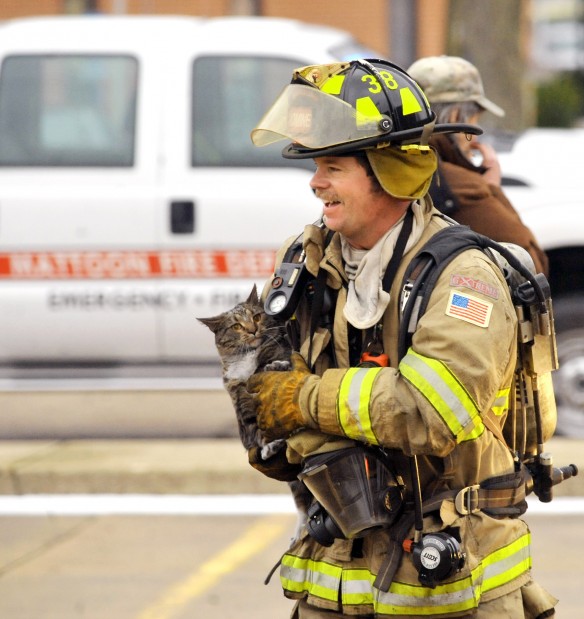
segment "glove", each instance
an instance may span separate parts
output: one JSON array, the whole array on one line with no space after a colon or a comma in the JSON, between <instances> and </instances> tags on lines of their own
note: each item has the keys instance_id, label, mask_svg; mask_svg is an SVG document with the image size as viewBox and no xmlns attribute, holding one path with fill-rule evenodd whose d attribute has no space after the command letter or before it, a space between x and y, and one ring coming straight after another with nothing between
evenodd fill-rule
<instances>
[{"instance_id":1,"label":"glove","mask_svg":"<svg viewBox=\"0 0 584 619\"><path fill-rule=\"evenodd\" d=\"M262 447L254 447L248 450L248 459L251 466L268 477L280 481L285 481L287 482L296 480L302 468L300 464L293 464L289 462L286 457L286 451L285 447L267 459L262 458Z\"/></svg>"},{"instance_id":2,"label":"glove","mask_svg":"<svg viewBox=\"0 0 584 619\"><path fill-rule=\"evenodd\" d=\"M248 392L255 395L257 422L264 438L269 441L280 438L286 438L295 430L307 426L298 404L300 390L306 380L311 374L302 356L297 353L293 353L291 358L292 370L284 372L280 371L264 372L253 375L248 381L247 386Z\"/></svg>"}]
</instances>

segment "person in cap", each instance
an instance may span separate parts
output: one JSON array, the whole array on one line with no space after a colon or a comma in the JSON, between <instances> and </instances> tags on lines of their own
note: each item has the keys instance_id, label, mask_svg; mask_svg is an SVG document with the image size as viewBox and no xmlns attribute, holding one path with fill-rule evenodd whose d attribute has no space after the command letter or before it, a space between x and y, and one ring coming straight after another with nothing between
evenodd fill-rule
<instances>
[{"instance_id":1,"label":"person in cap","mask_svg":"<svg viewBox=\"0 0 584 619\"><path fill-rule=\"evenodd\" d=\"M435 206L461 223L499 242L509 242L519 245L528 251L538 272L548 275L549 266L547 257L532 232L524 223L501 188L501 169L495 150L490 145L460 134L433 136L430 142L439 155L438 171L434 178L430 192ZM443 55L421 58L409 67L408 72L424 91L439 122L467 122L475 125L485 111L500 117L504 116L504 110L486 97L480 73L474 65L460 57ZM472 161L477 154L481 164L476 164Z\"/></svg>"},{"instance_id":2,"label":"person in cap","mask_svg":"<svg viewBox=\"0 0 584 619\"><path fill-rule=\"evenodd\" d=\"M421 89L403 69L385 60L363 59L300 68L252 132L252 141L259 147L285 138L284 158L313 160L316 168L309 185L322 203L322 217L285 242L277 256L275 272L263 291L266 312L285 318L295 352L290 370L260 372L247 382L254 400L258 424L266 441L286 440L285 458L249 459L253 467L275 479L290 480L286 467L303 481L314 497L306 526L281 558L280 579L286 596L297 601L291 616L295 619L410 617L542 618L552 616L557 601L531 578L530 530L520 516L526 508L524 484L518 481L513 455L499 432L488 429L486 420L495 406L497 428L505 422L516 363L517 320L504 275L487 254L476 249L463 251L448 264L435 283L426 311L404 351L398 341L404 275L413 258L432 236L454 224L434 208L427 194L438 160L429 143L433 135L456 133L479 134L480 128L466 123L438 123ZM486 487L497 482L496 500ZM283 292L298 285L298 295Z\"/></svg>"}]
</instances>

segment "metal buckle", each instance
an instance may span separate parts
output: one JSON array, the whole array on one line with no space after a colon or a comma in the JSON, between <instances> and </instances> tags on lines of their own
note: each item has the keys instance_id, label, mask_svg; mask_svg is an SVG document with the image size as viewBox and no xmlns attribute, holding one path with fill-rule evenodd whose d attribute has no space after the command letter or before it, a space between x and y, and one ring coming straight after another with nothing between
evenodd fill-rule
<instances>
[{"instance_id":1,"label":"metal buckle","mask_svg":"<svg viewBox=\"0 0 584 619\"><path fill-rule=\"evenodd\" d=\"M467 515L478 512L480 510L479 503L479 493L480 485L476 484L464 488L455 496L455 507L459 514L463 515Z\"/></svg>"}]
</instances>

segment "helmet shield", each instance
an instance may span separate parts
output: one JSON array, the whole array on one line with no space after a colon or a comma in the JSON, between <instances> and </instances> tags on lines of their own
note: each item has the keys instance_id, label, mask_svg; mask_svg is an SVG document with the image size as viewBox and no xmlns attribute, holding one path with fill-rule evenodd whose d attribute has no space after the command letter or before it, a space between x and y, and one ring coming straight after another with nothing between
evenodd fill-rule
<instances>
[{"instance_id":1,"label":"helmet shield","mask_svg":"<svg viewBox=\"0 0 584 619\"><path fill-rule=\"evenodd\" d=\"M300 84L291 84L286 86L278 98L251 133L251 139L256 146L264 146L282 139L289 139L294 143L310 149L319 149L373 137L383 136L391 127L391 120L379 112L374 106L366 110L358 110L342 100L312 86Z\"/></svg>"}]
</instances>

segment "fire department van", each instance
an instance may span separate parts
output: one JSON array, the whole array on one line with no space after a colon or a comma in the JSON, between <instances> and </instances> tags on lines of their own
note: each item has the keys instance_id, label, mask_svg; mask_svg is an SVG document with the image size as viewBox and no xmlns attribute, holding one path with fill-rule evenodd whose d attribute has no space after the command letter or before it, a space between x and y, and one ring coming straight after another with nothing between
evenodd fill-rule
<instances>
[{"instance_id":1,"label":"fire department van","mask_svg":"<svg viewBox=\"0 0 584 619\"><path fill-rule=\"evenodd\" d=\"M261 149L253 147L248 134L299 66L373 55L345 32L284 19L86 16L13 20L0 26L0 363L5 366L42 365L184 363L217 361L211 333L194 318L216 314L248 296L254 282L261 284L272 271L275 250L283 240L319 216L321 207L309 188L310 162L290 163L279 156L284 143Z\"/></svg>"}]
</instances>

